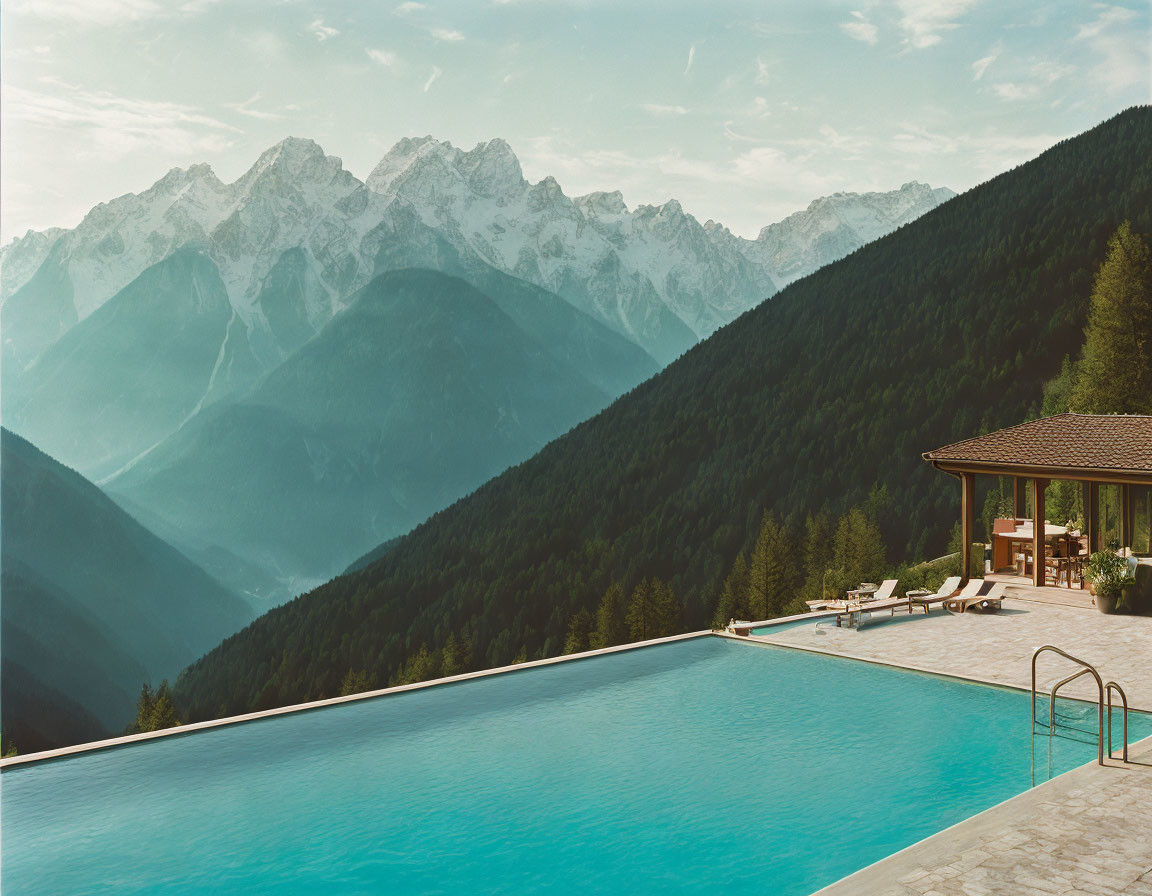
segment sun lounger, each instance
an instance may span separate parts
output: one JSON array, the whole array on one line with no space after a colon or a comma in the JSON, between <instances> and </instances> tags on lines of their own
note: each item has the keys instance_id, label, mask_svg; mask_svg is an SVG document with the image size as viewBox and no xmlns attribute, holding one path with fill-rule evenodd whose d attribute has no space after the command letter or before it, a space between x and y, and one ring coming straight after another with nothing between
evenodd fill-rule
<instances>
[{"instance_id":1,"label":"sun lounger","mask_svg":"<svg viewBox=\"0 0 1152 896\"><path fill-rule=\"evenodd\" d=\"M888 609L891 615L895 614L896 609L906 609L909 605L906 598L896 598L892 596L898 584L898 580L885 580L877 590L873 597L856 605L850 605L846 607L846 611L837 616L836 622L838 627L852 627L859 628L861 624L870 621L873 614Z\"/></svg>"},{"instance_id":2,"label":"sun lounger","mask_svg":"<svg viewBox=\"0 0 1152 896\"><path fill-rule=\"evenodd\" d=\"M982 613L996 612L1001 606L1005 587L1003 583L987 583L982 580L972 580L966 588L958 595L945 601L944 606L949 613L961 614L970 610ZM972 589L974 583L977 587Z\"/></svg>"},{"instance_id":3,"label":"sun lounger","mask_svg":"<svg viewBox=\"0 0 1152 896\"><path fill-rule=\"evenodd\" d=\"M895 580L885 580L875 592L870 596L865 599L861 602L870 605L886 602L890 601L899 581Z\"/></svg>"},{"instance_id":4,"label":"sun lounger","mask_svg":"<svg viewBox=\"0 0 1152 896\"><path fill-rule=\"evenodd\" d=\"M960 576L954 576L947 579L935 593L909 597L909 612L918 607L922 607L925 613L929 613L932 604L939 603L953 595L959 586Z\"/></svg>"}]
</instances>

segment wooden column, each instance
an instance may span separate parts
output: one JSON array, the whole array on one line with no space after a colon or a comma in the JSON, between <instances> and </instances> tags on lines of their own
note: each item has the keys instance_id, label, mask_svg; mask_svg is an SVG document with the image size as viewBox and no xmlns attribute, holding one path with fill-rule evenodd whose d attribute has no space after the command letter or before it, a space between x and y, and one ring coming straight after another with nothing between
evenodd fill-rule
<instances>
[{"instance_id":1,"label":"wooden column","mask_svg":"<svg viewBox=\"0 0 1152 896\"><path fill-rule=\"evenodd\" d=\"M1027 480L1022 477L1013 477L1014 517L1018 519L1023 518L1025 514L1027 505L1026 498L1026 492Z\"/></svg>"},{"instance_id":2,"label":"wooden column","mask_svg":"<svg viewBox=\"0 0 1152 896\"><path fill-rule=\"evenodd\" d=\"M1099 487L1097 482L1088 482L1084 484L1085 490L1084 508L1086 532L1088 539L1088 552L1090 553L1100 550L1099 498Z\"/></svg>"},{"instance_id":3,"label":"wooden column","mask_svg":"<svg viewBox=\"0 0 1152 896\"><path fill-rule=\"evenodd\" d=\"M962 473L962 509L961 532L962 539L961 552L962 568L961 587L969 582L972 557L972 546L974 535L975 509L975 473Z\"/></svg>"},{"instance_id":4,"label":"wooden column","mask_svg":"<svg viewBox=\"0 0 1152 896\"><path fill-rule=\"evenodd\" d=\"M1033 526L1034 530L1033 547L1033 576L1034 586L1045 586L1045 489L1049 481L1037 478L1033 480Z\"/></svg>"},{"instance_id":5,"label":"wooden column","mask_svg":"<svg viewBox=\"0 0 1152 896\"><path fill-rule=\"evenodd\" d=\"M1121 487L1121 548L1130 547L1133 541L1134 521L1134 510L1131 492L1132 486L1124 483Z\"/></svg>"}]
</instances>

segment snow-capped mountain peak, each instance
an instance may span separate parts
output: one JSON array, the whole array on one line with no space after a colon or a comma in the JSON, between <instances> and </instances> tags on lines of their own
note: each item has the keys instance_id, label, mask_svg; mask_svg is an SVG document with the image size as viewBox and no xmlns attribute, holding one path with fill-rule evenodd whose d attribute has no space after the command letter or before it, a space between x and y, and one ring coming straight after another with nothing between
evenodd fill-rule
<instances>
[{"instance_id":1,"label":"snow-capped mountain peak","mask_svg":"<svg viewBox=\"0 0 1152 896\"><path fill-rule=\"evenodd\" d=\"M620 191L591 193L572 200L552 176L530 185L511 146L497 137L467 151L429 136L397 141L362 183L311 139L289 137L264 151L237 181L225 185L205 163L171 170L148 189L97 205L74 230L26 235L0 250L0 287L7 300L43 265L56 265L69 284L76 320L83 319L147 268L183 246L201 247L217 266L237 315L253 332L268 327L263 296L274 270L276 284L289 276L303 294L300 326L313 331L342 307L343 300L380 270L382 251L397 264L435 264L438 250L429 255L428 233L452 246L461 264L484 263L553 291L633 339L664 362L787 283L926 212L954 194L913 181L890 193L840 193L814 200L806 209L763 229L756 241L738 238L719 222L700 223L674 199L629 210ZM419 248L403 251L404 240L418 240Z\"/></svg>"},{"instance_id":2,"label":"snow-capped mountain peak","mask_svg":"<svg viewBox=\"0 0 1152 896\"><path fill-rule=\"evenodd\" d=\"M957 194L946 188L935 188L912 180L894 191L861 193L840 192L813 200L806 209L762 229L755 243L755 250L776 273L778 282L782 286L908 223Z\"/></svg>"}]
</instances>

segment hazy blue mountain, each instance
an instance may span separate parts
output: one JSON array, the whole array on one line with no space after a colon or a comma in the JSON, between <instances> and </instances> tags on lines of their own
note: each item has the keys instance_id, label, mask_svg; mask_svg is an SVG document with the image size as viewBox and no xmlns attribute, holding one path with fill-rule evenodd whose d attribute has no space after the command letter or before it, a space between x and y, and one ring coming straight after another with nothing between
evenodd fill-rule
<instances>
[{"instance_id":1,"label":"hazy blue mountain","mask_svg":"<svg viewBox=\"0 0 1152 896\"><path fill-rule=\"evenodd\" d=\"M260 369L249 349L245 326L237 319L215 265L202 251L184 248L152 266L110 300L73 327L22 374L3 376L4 422L65 463L96 479L118 469L162 440L203 407L224 396L248 388ZM50 268L42 267L30 286ZM16 302L28 286L9 301Z\"/></svg>"},{"instance_id":2,"label":"hazy blue mountain","mask_svg":"<svg viewBox=\"0 0 1152 896\"><path fill-rule=\"evenodd\" d=\"M345 310L241 400L209 408L108 485L112 493L167 519L183 530L274 568L282 577L328 577L382 540L401 534L607 405L618 391L655 370L655 364L632 345L533 287L511 283L498 301L459 279L428 270L400 270L381 275L359 292ZM572 359L601 361L598 378L617 387L611 393L587 380Z\"/></svg>"},{"instance_id":3,"label":"hazy blue mountain","mask_svg":"<svg viewBox=\"0 0 1152 896\"><path fill-rule=\"evenodd\" d=\"M3 600L0 604L0 649L5 661L0 710L4 730L24 752L121 731L135 716L135 700L144 681L159 682L250 621L255 615L246 603L134 520L91 483L6 429L0 432L3 522L0 544Z\"/></svg>"},{"instance_id":4,"label":"hazy blue mountain","mask_svg":"<svg viewBox=\"0 0 1152 896\"><path fill-rule=\"evenodd\" d=\"M646 351L596 318L581 311L554 293L496 269L467 247L462 248L448 239L438 230L424 223L413 209L397 208L387 221L370 235L379 246L372 263L377 274L408 268L435 270L467 281L493 300L519 327L546 347L556 358L577 370L588 380L614 397L627 391L657 372L660 366Z\"/></svg>"}]
</instances>

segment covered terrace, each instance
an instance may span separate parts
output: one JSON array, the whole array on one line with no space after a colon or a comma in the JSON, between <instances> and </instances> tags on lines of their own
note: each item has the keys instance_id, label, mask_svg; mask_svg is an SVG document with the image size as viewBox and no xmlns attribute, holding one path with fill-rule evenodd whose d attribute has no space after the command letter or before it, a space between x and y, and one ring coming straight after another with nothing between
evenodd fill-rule
<instances>
[{"instance_id":1,"label":"covered terrace","mask_svg":"<svg viewBox=\"0 0 1152 896\"><path fill-rule=\"evenodd\" d=\"M1022 550L1033 559L1030 571L1033 585L1044 587L1052 566L1041 559L1053 555L1053 537L1071 537L1064 527L1046 520L1046 491L1050 481L1063 480L1080 484L1083 516L1075 550L1090 554L1116 541L1133 556L1152 555L1152 416L1128 415L1091 415L1066 413L1023 423L926 452L922 457L936 468L958 478L961 486L961 518L964 582L970 574L976 515L976 476L1009 477L1013 483L1014 518L1009 526L997 524L998 533L989 533L997 562L1014 555L1013 545L1022 543Z\"/></svg>"}]
</instances>

